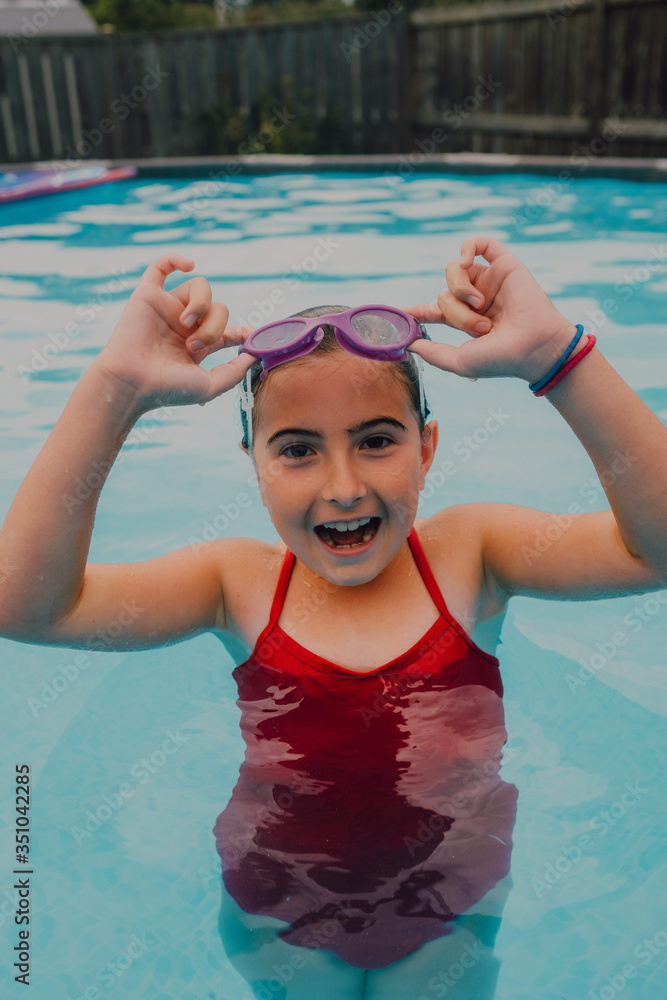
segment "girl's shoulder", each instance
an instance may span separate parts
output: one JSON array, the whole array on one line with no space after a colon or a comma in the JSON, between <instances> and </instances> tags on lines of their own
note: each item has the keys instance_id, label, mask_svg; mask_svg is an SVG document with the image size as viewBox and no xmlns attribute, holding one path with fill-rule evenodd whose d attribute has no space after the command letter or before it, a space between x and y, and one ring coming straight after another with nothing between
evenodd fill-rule
<instances>
[{"instance_id":1,"label":"girl's shoulder","mask_svg":"<svg viewBox=\"0 0 667 1000\"><path fill-rule=\"evenodd\" d=\"M240 537L219 540L221 562L224 566L226 576L249 582L254 579L261 580L278 574L288 548L280 538L275 544L252 538Z\"/></svg>"},{"instance_id":2,"label":"girl's shoulder","mask_svg":"<svg viewBox=\"0 0 667 1000\"><path fill-rule=\"evenodd\" d=\"M282 540L272 543L250 538L241 537L222 539L213 543L220 550L213 555L219 570L221 587L224 598L226 629L243 635L257 625L259 632L265 623L277 584L287 547Z\"/></svg>"},{"instance_id":3,"label":"girl's shoulder","mask_svg":"<svg viewBox=\"0 0 667 1000\"><path fill-rule=\"evenodd\" d=\"M498 587L496 580L487 572L484 555L484 541L489 522L493 520L495 504L472 503L456 505L441 510L429 518L415 518L414 527L426 559L451 614L471 634L477 624L503 613L509 596Z\"/></svg>"}]
</instances>

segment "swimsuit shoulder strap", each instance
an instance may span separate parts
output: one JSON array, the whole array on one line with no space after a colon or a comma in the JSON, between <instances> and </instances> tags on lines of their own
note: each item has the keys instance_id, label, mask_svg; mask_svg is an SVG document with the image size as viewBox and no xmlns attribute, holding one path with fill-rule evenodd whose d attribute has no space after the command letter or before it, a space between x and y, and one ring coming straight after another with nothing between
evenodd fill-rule
<instances>
[{"instance_id":1,"label":"swimsuit shoulder strap","mask_svg":"<svg viewBox=\"0 0 667 1000\"><path fill-rule=\"evenodd\" d=\"M450 613L424 553L421 543L413 526L408 537L409 544L419 571L430 595L444 619L449 623L471 649L475 651L487 660L492 662L497 669L499 663L498 658L487 652L477 645L454 617ZM498 692L502 697L502 684Z\"/></svg>"},{"instance_id":2,"label":"swimsuit shoulder strap","mask_svg":"<svg viewBox=\"0 0 667 1000\"><path fill-rule=\"evenodd\" d=\"M451 617L442 594L429 565L415 529L413 525L408 537L408 540L412 553L421 576L433 601L438 609L448 621L452 621Z\"/></svg>"},{"instance_id":3,"label":"swimsuit shoulder strap","mask_svg":"<svg viewBox=\"0 0 667 1000\"><path fill-rule=\"evenodd\" d=\"M276 624L280 615L286 594L294 561L294 555L288 548L285 553L271 607L267 629L272 629Z\"/></svg>"}]
</instances>

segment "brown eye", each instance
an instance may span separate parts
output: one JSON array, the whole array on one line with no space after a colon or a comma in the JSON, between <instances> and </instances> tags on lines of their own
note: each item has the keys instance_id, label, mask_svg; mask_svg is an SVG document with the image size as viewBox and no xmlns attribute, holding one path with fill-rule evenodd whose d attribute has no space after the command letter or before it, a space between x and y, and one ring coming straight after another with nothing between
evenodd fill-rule
<instances>
[{"instance_id":1,"label":"brown eye","mask_svg":"<svg viewBox=\"0 0 667 1000\"><path fill-rule=\"evenodd\" d=\"M365 440L364 444L372 450L381 450L389 445L393 443L392 439L384 435L375 435Z\"/></svg>"},{"instance_id":2,"label":"brown eye","mask_svg":"<svg viewBox=\"0 0 667 1000\"><path fill-rule=\"evenodd\" d=\"M297 459L308 457L308 452L312 452L312 449L307 444L294 444L286 447L281 453L281 455L286 455L288 458Z\"/></svg>"}]
</instances>

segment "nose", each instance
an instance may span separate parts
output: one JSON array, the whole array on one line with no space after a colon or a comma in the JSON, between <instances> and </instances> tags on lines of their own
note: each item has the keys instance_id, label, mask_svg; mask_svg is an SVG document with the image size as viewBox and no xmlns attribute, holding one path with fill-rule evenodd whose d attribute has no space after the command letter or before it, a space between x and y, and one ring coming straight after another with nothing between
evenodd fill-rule
<instances>
[{"instance_id":1,"label":"nose","mask_svg":"<svg viewBox=\"0 0 667 1000\"><path fill-rule=\"evenodd\" d=\"M325 467L325 477L322 492L322 496L325 501L336 504L342 508L354 508L367 494L366 486L360 477L358 468L349 452L341 452L330 456Z\"/></svg>"}]
</instances>

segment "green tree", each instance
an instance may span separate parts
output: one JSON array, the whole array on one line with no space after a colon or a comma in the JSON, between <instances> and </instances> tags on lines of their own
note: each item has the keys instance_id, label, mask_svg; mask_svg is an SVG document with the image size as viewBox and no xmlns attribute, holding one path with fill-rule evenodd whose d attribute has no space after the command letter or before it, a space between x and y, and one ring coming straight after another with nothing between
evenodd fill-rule
<instances>
[{"instance_id":1,"label":"green tree","mask_svg":"<svg viewBox=\"0 0 667 1000\"><path fill-rule=\"evenodd\" d=\"M232 103L228 77L224 73L221 79L221 101L205 109L202 115L199 153L205 155L217 154L246 155L261 153L343 154L352 152L344 126L342 108L336 107L323 116L318 115L314 107L314 94L311 88L304 88L296 95L293 78L286 76L282 77L279 100L267 89L258 93L245 118ZM274 116L275 108L287 108L290 118L285 122Z\"/></svg>"},{"instance_id":2,"label":"green tree","mask_svg":"<svg viewBox=\"0 0 667 1000\"><path fill-rule=\"evenodd\" d=\"M96 0L89 6L90 12L97 22L101 24L108 23L113 25L120 31L180 27L184 20L184 6L179 0Z\"/></svg>"}]
</instances>

